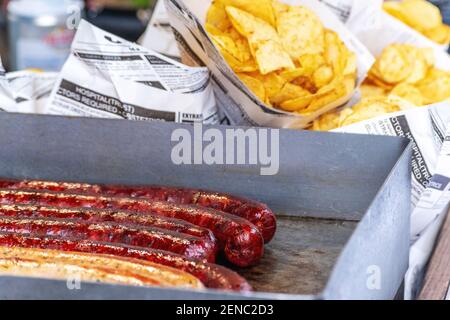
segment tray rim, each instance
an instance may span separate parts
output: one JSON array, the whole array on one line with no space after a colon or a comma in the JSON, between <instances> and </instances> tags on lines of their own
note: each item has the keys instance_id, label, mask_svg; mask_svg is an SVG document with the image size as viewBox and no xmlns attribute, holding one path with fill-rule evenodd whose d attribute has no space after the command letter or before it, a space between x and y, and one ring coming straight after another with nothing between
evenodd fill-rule
<instances>
[{"instance_id":1,"label":"tray rim","mask_svg":"<svg viewBox=\"0 0 450 320\"><path fill-rule=\"evenodd\" d=\"M320 299L324 299L329 286L329 282L342 255L340 254L334 266L323 292L317 295L310 295L284 294L268 292L252 292L254 293L244 295L214 290L206 290L202 292L212 296L210 298L233 297L238 297L244 299ZM395 164L390 170L388 175L378 190L376 195L373 199L366 211L359 222L360 222L363 220L375 201L380 197L380 195L389 183L390 179L394 175L396 171L403 163L410 152L411 144L408 139L395 137L380 137L382 139L397 139L402 145L402 151L399 155ZM33 117L46 118L50 119L54 117L59 119L63 118L69 121L77 120L97 122L99 121L104 122L124 121L120 119L104 119L76 117L71 117L52 115L34 115L15 113L19 117ZM325 132L315 132L315 134L322 135L325 137L329 135L344 135L348 137L356 134L335 133ZM355 231L359 227L359 223L358 224L345 245L343 247L343 251L353 239ZM230 126L219 125L209 125L208 127L217 127L230 128ZM171 126L190 126L187 124L164 124ZM150 288L150 290L168 290L166 289L154 288ZM184 292L195 293L195 291L187 290L181 290ZM291 129L279 129L300 132L305 132ZM232 126L234 128L249 128L242 126ZM45 281L58 281L56 280L51 280L39 279ZM171 290L168 291L180 291L179 289ZM3 279L8 277L0 276ZM5 114L1 114L0 117L4 115ZM372 138L375 136L369 136Z\"/></svg>"}]
</instances>

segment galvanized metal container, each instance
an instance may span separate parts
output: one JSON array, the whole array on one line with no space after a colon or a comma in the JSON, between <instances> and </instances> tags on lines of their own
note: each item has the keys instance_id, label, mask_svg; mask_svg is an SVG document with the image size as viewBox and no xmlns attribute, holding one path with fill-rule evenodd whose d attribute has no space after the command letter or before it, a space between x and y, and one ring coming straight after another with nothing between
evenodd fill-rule
<instances>
[{"instance_id":1,"label":"galvanized metal container","mask_svg":"<svg viewBox=\"0 0 450 320\"><path fill-rule=\"evenodd\" d=\"M68 290L66 282L0 277L0 298L115 299L198 299L234 298L315 299L392 299L400 287L408 265L410 201L410 150L408 140L388 137L280 130L280 169L278 175L261 177L259 167L251 165L175 165L170 160L172 147L171 134L175 128L185 128L192 132L192 126L166 123L6 114L0 114L0 177L132 184L159 184L217 190L264 201L278 213L279 227L275 239L267 247L265 256L259 266L239 271L259 292L243 295L215 291L193 292L189 291L88 284L83 284L80 290ZM228 127L218 127L222 132Z\"/></svg>"}]
</instances>

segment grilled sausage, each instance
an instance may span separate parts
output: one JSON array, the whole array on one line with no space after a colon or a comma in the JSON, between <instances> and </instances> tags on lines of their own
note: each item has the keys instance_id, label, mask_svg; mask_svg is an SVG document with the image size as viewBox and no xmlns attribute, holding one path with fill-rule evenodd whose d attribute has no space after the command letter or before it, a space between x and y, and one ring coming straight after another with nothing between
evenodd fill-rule
<instances>
[{"instance_id":1,"label":"grilled sausage","mask_svg":"<svg viewBox=\"0 0 450 320\"><path fill-rule=\"evenodd\" d=\"M0 205L0 216L45 218L51 218L74 219L82 220L88 222L116 222L121 224L125 224L165 229L197 237L202 238L215 244L216 240L214 236L210 230L192 224L182 220L164 217L148 214L144 215L125 211L109 210L105 209L101 210L77 208L64 208L40 206L22 205Z\"/></svg>"},{"instance_id":2,"label":"grilled sausage","mask_svg":"<svg viewBox=\"0 0 450 320\"><path fill-rule=\"evenodd\" d=\"M181 287L195 289L204 288L200 280L188 273L174 268L140 260L127 258L93 254L36 249L15 247L16 248L0 247L0 275L43 278L67 280L74 280L109 283L126 285L172 287Z\"/></svg>"},{"instance_id":3,"label":"grilled sausage","mask_svg":"<svg viewBox=\"0 0 450 320\"><path fill-rule=\"evenodd\" d=\"M126 226L110 222L98 223L89 223L70 219L28 218L0 217L0 231L20 233L36 233L44 236L51 235L61 237L76 237L82 239L114 242L138 246L164 250L180 254L195 259L205 259L211 262L215 260L215 253L214 248L206 240L195 237L188 236L161 229L153 228L145 228Z\"/></svg>"},{"instance_id":4,"label":"grilled sausage","mask_svg":"<svg viewBox=\"0 0 450 320\"><path fill-rule=\"evenodd\" d=\"M192 204L215 209L229 213L243 218L249 221L256 226L261 233L266 243L272 239L276 230L276 219L274 214L265 204L251 200L226 194L199 190L157 186L128 186L98 185L82 183L59 182L43 181L36 180L32 181L18 181L4 180L0 182L0 188L26 189L64 192L87 193L93 193L107 196L140 197L155 201L166 201L181 204Z\"/></svg>"},{"instance_id":5,"label":"grilled sausage","mask_svg":"<svg viewBox=\"0 0 450 320\"><path fill-rule=\"evenodd\" d=\"M74 208L81 207L86 208L126 210L180 219L211 230L218 241L219 248L224 250L226 258L235 265L245 267L255 264L261 259L264 251L264 240L256 227L245 219L212 209L195 206L174 204L166 202L153 201L137 198L103 197L104 196L71 194L51 192L1 189L0 194L0 204L8 205L23 204Z\"/></svg>"},{"instance_id":6,"label":"grilled sausage","mask_svg":"<svg viewBox=\"0 0 450 320\"><path fill-rule=\"evenodd\" d=\"M208 288L235 291L252 291L251 287L248 282L236 273L226 268L220 266L191 259L170 252L140 247L134 247L126 245L114 243L110 243L72 238L58 238L51 236L42 237L44 236L25 234L19 234L0 232L0 246L12 247L33 248L50 249L64 251L103 254L132 258L147 261L175 268L186 272L201 280L204 285Z\"/></svg>"}]
</instances>

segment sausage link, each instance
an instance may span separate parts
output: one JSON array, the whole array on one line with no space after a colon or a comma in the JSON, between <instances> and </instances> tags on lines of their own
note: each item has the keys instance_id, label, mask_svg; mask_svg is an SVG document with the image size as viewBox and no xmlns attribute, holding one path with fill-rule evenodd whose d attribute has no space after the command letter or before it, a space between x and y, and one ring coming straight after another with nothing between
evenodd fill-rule
<instances>
[{"instance_id":1,"label":"sausage link","mask_svg":"<svg viewBox=\"0 0 450 320\"><path fill-rule=\"evenodd\" d=\"M94 254L45 250L32 248L8 247L2 246L0 250L0 275L26 276L64 280L74 276L80 277L80 280L84 281L110 283L126 285L170 287L181 287L195 289L204 288L200 280L192 275L180 270L170 267L135 259Z\"/></svg>"},{"instance_id":2,"label":"sausage link","mask_svg":"<svg viewBox=\"0 0 450 320\"><path fill-rule=\"evenodd\" d=\"M166 201L181 204L197 205L223 211L238 216L247 220L254 224L261 233L266 244L272 239L276 230L276 219L274 214L265 204L252 200L221 193L190 189L156 186L132 186L102 185L81 183L57 182L33 180L29 181L16 181L4 180L0 182L0 188L24 189L82 193L93 193L108 196L135 197L140 197L154 201Z\"/></svg>"},{"instance_id":3,"label":"sausage link","mask_svg":"<svg viewBox=\"0 0 450 320\"><path fill-rule=\"evenodd\" d=\"M216 289L238 291L252 291L251 287L248 282L236 273L226 268L217 265L194 260L177 254L165 251L147 248L135 247L114 243L108 243L89 240L84 240L73 238L59 238L51 236L42 237L44 236L25 234L19 234L0 232L0 246L30 248L50 249L64 251L103 254L132 258L151 262L175 268L191 274L200 280L207 288Z\"/></svg>"},{"instance_id":4,"label":"sausage link","mask_svg":"<svg viewBox=\"0 0 450 320\"><path fill-rule=\"evenodd\" d=\"M210 244L202 239L156 228L144 228L125 226L110 222L98 223L90 223L74 220L67 219L31 218L25 218L5 217L0 217L0 231L6 232L23 233L36 233L44 236L49 235L57 236L62 238L67 237L77 237L82 239L121 243L135 246L146 247L164 250L184 255L191 258L198 259L205 259L211 262L215 261L215 253Z\"/></svg>"},{"instance_id":5,"label":"sausage link","mask_svg":"<svg viewBox=\"0 0 450 320\"><path fill-rule=\"evenodd\" d=\"M210 230L192 224L182 220L147 214L145 215L131 212L102 209L64 208L40 206L22 205L0 205L0 216L8 216L22 218L30 217L39 218L77 219L89 222L116 222L116 223L165 229L205 239L211 243L216 244L216 239Z\"/></svg>"},{"instance_id":6,"label":"sausage link","mask_svg":"<svg viewBox=\"0 0 450 320\"><path fill-rule=\"evenodd\" d=\"M262 257L264 250L264 240L256 227L245 219L212 209L188 205L183 205L166 202L154 201L138 198L107 197L92 195L85 195L38 191L2 189L0 193L0 204L8 205L23 204L75 208L81 207L86 208L105 209L126 210L180 219L211 230L218 241L219 248L224 250L225 256L231 263L241 267L245 267L256 264Z\"/></svg>"}]
</instances>

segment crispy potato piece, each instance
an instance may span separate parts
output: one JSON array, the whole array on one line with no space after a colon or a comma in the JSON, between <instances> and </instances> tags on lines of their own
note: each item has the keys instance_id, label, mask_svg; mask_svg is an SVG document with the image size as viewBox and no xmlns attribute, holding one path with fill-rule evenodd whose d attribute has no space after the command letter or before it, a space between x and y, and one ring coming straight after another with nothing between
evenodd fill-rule
<instances>
[{"instance_id":1,"label":"crispy potato piece","mask_svg":"<svg viewBox=\"0 0 450 320\"><path fill-rule=\"evenodd\" d=\"M241 73L237 74L240 79L261 101L266 101L266 93L264 85L260 80L247 74Z\"/></svg>"},{"instance_id":2,"label":"crispy potato piece","mask_svg":"<svg viewBox=\"0 0 450 320\"><path fill-rule=\"evenodd\" d=\"M277 19L277 30L283 45L289 53L290 57L294 60L305 54L313 54L318 55L323 53L325 44L324 37L324 28L320 20L315 13L304 7L300 6L290 6L288 10L278 14Z\"/></svg>"}]
</instances>

